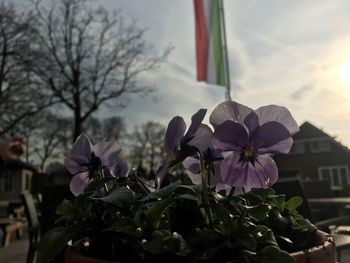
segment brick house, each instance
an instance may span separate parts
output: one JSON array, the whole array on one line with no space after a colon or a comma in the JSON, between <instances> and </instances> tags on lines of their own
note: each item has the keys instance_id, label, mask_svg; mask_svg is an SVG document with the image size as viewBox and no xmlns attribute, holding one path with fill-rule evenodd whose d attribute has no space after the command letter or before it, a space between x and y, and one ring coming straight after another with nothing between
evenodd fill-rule
<instances>
[{"instance_id":1,"label":"brick house","mask_svg":"<svg viewBox=\"0 0 350 263\"><path fill-rule=\"evenodd\" d=\"M1 168L0 175L0 201L12 201L19 200L19 193L26 190L31 191L33 173L35 173L35 168L19 160L14 161L9 161L3 164Z\"/></svg>"},{"instance_id":2,"label":"brick house","mask_svg":"<svg viewBox=\"0 0 350 263\"><path fill-rule=\"evenodd\" d=\"M274 158L279 170L279 178L294 177L299 177L306 180L328 180L333 190L340 190L345 186L350 184L350 175L349 171L350 165L350 150L325 132L308 122L304 122L300 127L300 132L293 136L294 142L290 154L286 155L276 155Z\"/></svg>"}]
</instances>

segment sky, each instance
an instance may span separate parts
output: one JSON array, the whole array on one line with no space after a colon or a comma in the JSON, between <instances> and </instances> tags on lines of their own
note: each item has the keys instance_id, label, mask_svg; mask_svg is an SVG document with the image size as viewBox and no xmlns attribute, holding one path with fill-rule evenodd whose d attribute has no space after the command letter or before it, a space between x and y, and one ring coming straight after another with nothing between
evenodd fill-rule
<instances>
[{"instance_id":1,"label":"sky","mask_svg":"<svg viewBox=\"0 0 350 263\"><path fill-rule=\"evenodd\" d=\"M350 1L346 0L293 1L281 0L255 1L224 0L224 5L231 85L231 95L233 100L254 108L271 104L286 106L300 125L307 120L350 147ZM200 108L208 108L208 115L225 97L225 88L196 81L194 22L193 2L189 0L144 0L102 0L98 3L110 9L122 9L125 16L134 19L142 26L147 28L145 39L159 50L170 44L175 47L165 63L157 72L145 75L145 80L156 88L157 103L151 97L133 99L127 108L117 114L124 115L128 125L135 125L150 120L161 122L166 125L171 118L176 115L183 116L188 124L192 114Z\"/></svg>"},{"instance_id":2,"label":"sky","mask_svg":"<svg viewBox=\"0 0 350 263\"><path fill-rule=\"evenodd\" d=\"M300 125L307 120L350 147L350 2L346 0L328 1L330 0L304 1L270 0L263 1L253 0L242 1L236 0L224 0L225 17L230 73L232 99L253 108L271 104L286 106ZM207 120L214 107L225 100L225 88L196 81L196 69L193 3L189 0L97 0L93 5L102 5L110 10L121 9L126 18L136 20L139 26L147 28L145 39L159 52L170 44L174 47L166 62L155 72L143 75L144 81L155 88L154 96L133 98L126 109L108 110L104 109L98 113L102 116L115 115L124 116L126 124L130 127L144 123L149 120L156 121L166 125L174 115L183 116L189 125L191 115L201 108L208 108Z\"/></svg>"}]
</instances>

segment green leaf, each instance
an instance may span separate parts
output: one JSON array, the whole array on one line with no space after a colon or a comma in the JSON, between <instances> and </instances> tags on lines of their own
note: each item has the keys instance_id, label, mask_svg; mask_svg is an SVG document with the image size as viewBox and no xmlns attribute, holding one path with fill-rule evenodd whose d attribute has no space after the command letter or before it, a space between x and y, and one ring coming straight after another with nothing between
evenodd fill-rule
<instances>
[{"instance_id":1,"label":"green leaf","mask_svg":"<svg viewBox=\"0 0 350 263\"><path fill-rule=\"evenodd\" d=\"M141 226L145 234L148 235L153 232L159 228L159 224L163 214L168 207L175 203L177 199L175 198L168 198L164 200L158 200L153 202L149 202L139 207L135 214L135 215L134 219L136 224Z\"/></svg>"},{"instance_id":2,"label":"green leaf","mask_svg":"<svg viewBox=\"0 0 350 263\"><path fill-rule=\"evenodd\" d=\"M150 193L147 197L147 199L155 198L158 199L165 199L172 195L177 187L182 183L180 182L182 181L178 180L174 182L165 187L164 187L157 191Z\"/></svg>"},{"instance_id":3,"label":"green leaf","mask_svg":"<svg viewBox=\"0 0 350 263\"><path fill-rule=\"evenodd\" d=\"M264 220L267 216L270 210L270 205L266 204L261 204L256 206L255 206L248 209L248 211L247 211L250 216L259 221L260 221Z\"/></svg>"},{"instance_id":4,"label":"green leaf","mask_svg":"<svg viewBox=\"0 0 350 263\"><path fill-rule=\"evenodd\" d=\"M201 185L179 185L176 189L176 193L179 194L189 193L190 194L195 194L197 195L201 193L201 189L202 189Z\"/></svg>"},{"instance_id":5,"label":"green leaf","mask_svg":"<svg viewBox=\"0 0 350 263\"><path fill-rule=\"evenodd\" d=\"M189 194L181 194L183 195L179 195L174 198L181 199L183 199L193 201L199 202L199 200L196 196Z\"/></svg>"},{"instance_id":6,"label":"green leaf","mask_svg":"<svg viewBox=\"0 0 350 263\"><path fill-rule=\"evenodd\" d=\"M173 235L167 236L162 235L162 234L157 231L156 230L155 234L152 239L143 243L142 245L145 250L153 254L157 254L172 253L177 254L175 255L186 256L189 252L189 251L187 247L186 242L180 234L174 232Z\"/></svg>"},{"instance_id":7,"label":"green leaf","mask_svg":"<svg viewBox=\"0 0 350 263\"><path fill-rule=\"evenodd\" d=\"M243 232L237 232L234 234L234 238L244 247L248 249L252 249L255 250L257 245L257 242L253 235L245 232L246 231L241 231Z\"/></svg>"},{"instance_id":8,"label":"green leaf","mask_svg":"<svg viewBox=\"0 0 350 263\"><path fill-rule=\"evenodd\" d=\"M150 227L153 229L158 229L160 220L162 215L168 207L174 203L175 203L176 199L170 198L160 201L153 202L148 208L146 213L146 217L145 219Z\"/></svg>"},{"instance_id":9,"label":"green leaf","mask_svg":"<svg viewBox=\"0 0 350 263\"><path fill-rule=\"evenodd\" d=\"M171 232L168 230L158 230L154 231L154 237L160 238L164 240L171 238Z\"/></svg>"},{"instance_id":10,"label":"green leaf","mask_svg":"<svg viewBox=\"0 0 350 263\"><path fill-rule=\"evenodd\" d=\"M268 188L264 189L262 188L260 189L255 189L247 194L247 195L252 194L258 196L263 199L269 198L271 196L275 195L275 190L271 189L273 188Z\"/></svg>"},{"instance_id":11,"label":"green leaf","mask_svg":"<svg viewBox=\"0 0 350 263\"><path fill-rule=\"evenodd\" d=\"M283 211L285 208L285 195L279 195L277 196L276 196L272 202L278 209L279 207L279 210Z\"/></svg>"},{"instance_id":12,"label":"green leaf","mask_svg":"<svg viewBox=\"0 0 350 263\"><path fill-rule=\"evenodd\" d=\"M267 231L260 232L260 235L258 235L257 240L258 244L263 244L265 246L278 246L278 245L273 232L272 231L268 229Z\"/></svg>"},{"instance_id":13,"label":"green leaf","mask_svg":"<svg viewBox=\"0 0 350 263\"><path fill-rule=\"evenodd\" d=\"M286 202L286 207L290 212L294 212L298 206L299 207L303 202L303 199L302 198L298 196L295 196L293 197Z\"/></svg>"},{"instance_id":14,"label":"green leaf","mask_svg":"<svg viewBox=\"0 0 350 263\"><path fill-rule=\"evenodd\" d=\"M295 262L292 256L291 256L285 251L281 250L277 247L273 246L267 246L269 247L265 247L261 252L262 252L261 259L261 263L282 263L280 262L287 263L295 263Z\"/></svg>"},{"instance_id":15,"label":"green leaf","mask_svg":"<svg viewBox=\"0 0 350 263\"><path fill-rule=\"evenodd\" d=\"M106 182L104 178L94 178L96 179L92 180L84 190L83 194L87 194L87 195L91 194L95 192L101 188L102 188L105 183Z\"/></svg>"},{"instance_id":16,"label":"green leaf","mask_svg":"<svg viewBox=\"0 0 350 263\"><path fill-rule=\"evenodd\" d=\"M213 211L215 215L217 215L219 221L222 222L223 226L223 231L229 236L231 236L233 232L233 224L232 219L228 210L222 206L214 203L212 206Z\"/></svg>"},{"instance_id":17,"label":"green leaf","mask_svg":"<svg viewBox=\"0 0 350 263\"><path fill-rule=\"evenodd\" d=\"M214 230L208 229L199 229L197 228L188 234L186 240L188 241L189 247L200 250L206 250L211 248L216 244L221 244L225 241L225 237L220 233Z\"/></svg>"},{"instance_id":18,"label":"green leaf","mask_svg":"<svg viewBox=\"0 0 350 263\"><path fill-rule=\"evenodd\" d=\"M64 199L57 207L56 210L56 214L60 216L58 220L56 220L56 222L67 221L71 221L75 219L75 217L74 210L72 204L69 200Z\"/></svg>"},{"instance_id":19,"label":"green leaf","mask_svg":"<svg viewBox=\"0 0 350 263\"><path fill-rule=\"evenodd\" d=\"M57 227L48 231L41 239L38 245L38 262L41 263L47 263L49 262L66 247L67 243L71 238L68 231L63 227Z\"/></svg>"},{"instance_id":20,"label":"green leaf","mask_svg":"<svg viewBox=\"0 0 350 263\"><path fill-rule=\"evenodd\" d=\"M130 207L133 202L134 198L134 194L132 190L126 187L117 187L112 190L105 196L101 198L96 198L103 201L104 202L112 204L119 207Z\"/></svg>"},{"instance_id":21,"label":"green leaf","mask_svg":"<svg viewBox=\"0 0 350 263\"><path fill-rule=\"evenodd\" d=\"M136 236L140 236L141 232L142 233L141 229L138 230L138 228L134 222L133 218L123 217L122 218L118 218L114 220L112 225L106 229L103 230L106 231L113 231L121 233L123 233Z\"/></svg>"}]
</instances>

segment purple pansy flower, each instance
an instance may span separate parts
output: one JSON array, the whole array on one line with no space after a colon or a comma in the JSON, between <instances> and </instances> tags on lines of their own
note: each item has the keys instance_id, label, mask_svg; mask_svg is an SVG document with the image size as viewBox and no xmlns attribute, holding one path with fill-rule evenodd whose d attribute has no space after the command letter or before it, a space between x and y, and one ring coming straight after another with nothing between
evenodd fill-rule
<instances>
[{"instance_id":1,"label":"purple pansy flower","mask_svg":"<svg viewBox=\"0 0 350 263\"><path fill-rule=\"evenodd\" d=\"M80 135L75 142L70 152L65 159L65 166L70 173L74 175L70 183L70 188L73 194L77 196L82 193L85 188L93 178L95 171L101 166L103 170L105 177L126 177L128 174L128 165L119 156L121 149L118 143L114 142L103 142L92 145L88 137L84 135Z\"/></svg>"},{"instance_id":2,"label":"purple pansy flower","mask_svg":"<svg viewBox=\"0 0 350 263\"><path fill-rule=\"evenodd\" d=\"M202 156L204 163L205 167L212 168L210 172L211 174L210 179L209 186L214 186L219 182L222 180L219 178L220 164L223 157L221 153L215 153L212 149L208 148L206 151L202 152ZM188 156L182 163L189 177L194 184L201 184L202 182L200 163L198 156Z\"/></svg>"},{"instance_id":3,"label":"purple pansy flower","mask_svg":"<svg viewBox=\"0 0 350 263\"><path fill-rule=\"evenodd\" d=\"M220 169L221 163L226 153L213 152L211 149L204 154L204 161L207 163L211 163L213 167L212 168L210 179L208 183L210 187L215 187L215 191L217 192L221 191L225 191L226 196L231 190L232 186L228 185L222 181L220 174ZM187 157L182 163L186 171L186 172L193 184L202 184L202 180L200 168L200 162L198 158L194 157Z\"/></svg>"},{"instance_id":4,"label":"purple pansy flower","mask_svg":"<svg viewBox=\"0 0 350 263\"><path fill-rule=\"evenodd\" d=\"M293 143L292 135L299 131L297 124L288 110L284 107L273 105L266 106L259 108L255 111L245 106L232 101L227 101L217 106L214 110L210 117L210 121L215 128L212 143L213 148L217 151L226 153L220 168L222 181L226 184L237 187L252 188L265 188L271 186L277 179L278 175L277 166L269 154L280 153L288 153Z\"/></svg>"},{"instance_id":5,"label":"purple pansy flower","mask_svg":"<svg viewBox=\"0 0 350 263\"><path fill-rule=\"evenodd\" d=\"M197 150L202 152L208 149L210 145L210 140L212 136L212 130L206 125L201 123L206 113L207 109L201 109L191 117L192 122L186 133L186 124L182 117L177 116L172 119L169 123L167 129L165 137L164 148L166 155L166 163L159 172L156 177L157 183L158 188L159 188L164 177L167 173L170 167L184 160L188 156L194 155Z\"/></svg>"},{"instance_id":6,"label":"purple pansy flower","mask_svg":"<svg viewBox=\"0 0 350 263\"><path fill-rule=\"evenodd\" d=\"M211 129L206 125L201 123L206 113L207 109L201 109L191 117L192 121L189 128L185 134L186 124L182 117L177 116L172 119L169 123L167 129L165 137L164 149L168 160L174 160L182 157L189 149L188 148L194 147L201 151L205 150L209 147L210 143L210 139L212 135Z\"/></svg>"}]
</instances>

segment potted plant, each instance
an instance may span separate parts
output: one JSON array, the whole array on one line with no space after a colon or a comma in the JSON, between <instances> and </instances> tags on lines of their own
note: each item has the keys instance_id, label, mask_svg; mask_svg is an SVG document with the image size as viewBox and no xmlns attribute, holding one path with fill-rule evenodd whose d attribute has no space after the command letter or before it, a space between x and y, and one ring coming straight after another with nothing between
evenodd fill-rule
<instances>
[{"instance_id":1,"label":"potted plant","mask_svg":"<svg viewBox=\"0 0 350 263\"><path fill-rule=\"evenodd\" d=\"M117 142L104 142L93 145L84 134L79 137L65 160L66 167L73 174L70 187L76 198L73 202L65 200L57 207L57 225L43 236L39 245L39 262L48 262L59 252L66 249L66 262L161 262L165 260L169 262L281 262L313 262L314 249L323 254L314 262L335 262L335 248L331 237L320 231L298 213L297 208L303 201L299 196L286 200L284 195L277 195L271 187L278 178L277 166L270 155L281 153L288 153L292 145L292 135L299 131L298 126L289 111L283 107L271 105L252 110L248 107L232 101L227 101L218 105L209 117L214 130L202 122L207 110L201 109L192 116L192 121L187 131L185 121L180 117L174 117L169 123L166 133L164 145L166 156L164 164L158 169L153 190L133 169L129 170L128 166L121 156L121 150ZM177 172L184 167L193 183L185 184L178 180L172 181L172 173Z\"/></svg>"}]
</instances>

